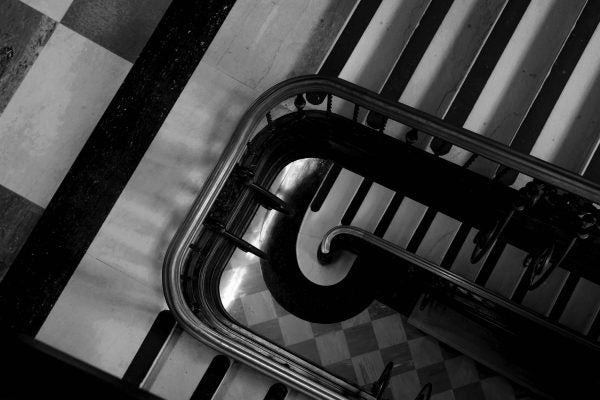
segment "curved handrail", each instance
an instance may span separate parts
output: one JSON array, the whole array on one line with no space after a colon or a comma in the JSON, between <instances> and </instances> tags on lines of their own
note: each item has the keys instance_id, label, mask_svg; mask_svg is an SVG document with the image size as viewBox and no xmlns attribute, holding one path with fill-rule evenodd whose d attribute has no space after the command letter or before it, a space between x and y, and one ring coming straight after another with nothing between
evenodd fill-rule
<instances>
[{"instance_id":1,"label":"curved handrail","mask_svg":"<svg viewBox=\"0 0 600 400\"><path fill-rule=\"evenodd\" d=\"M340 79L311 75L289 79L269 89L258 98L243 115L228 144L167 249L163 269L163 289L167 303L175 317L187 332L197 339L251 365L266 374L274 377L308 394L322 398L343 399L342 395L316 383L306 381L305 377L281 363L277 363L267 356L244 346L231 338L220 335L199 319L186 304L180 282L180 276L183 270L190 246L199 233L203 222L236 163L242 156L246 145L251 138L261 119L278 104L296 95L309 92L323 92L340 98L436 137L443 139L467 150L592 201L600 204L600 186L590 182L580 176L532 156L518 153L502 144L462 128L454 127L438 118L402 104L385 99L376 93Z\"/></svg>"},{"instance_id":2,"label":"curved handrail","mask_svg":"<svg viewBox=\"0 0 600 400\"><path fill-rule=\"evenodd\" d=\"M508 300L488 289L475 284L463 277L443 268L421 256L410 252L402 247L377 236L370 232L355 226L339 225L327 231L323 237L318 250L319 260L324 264L331 262L337 249L333 249L333 243L343 238L351 237L404 260L418 267L482 298L513 312L518 315L523 316L548 329L559 333L579 343L587 345L600 351L599 345L585 341L580 337L572 334L569 330L550 323L545 319L538 315L527 311L525 307ZM356 246L349 246L343 250L356 252Z\"/></svg>"}]
</instances>

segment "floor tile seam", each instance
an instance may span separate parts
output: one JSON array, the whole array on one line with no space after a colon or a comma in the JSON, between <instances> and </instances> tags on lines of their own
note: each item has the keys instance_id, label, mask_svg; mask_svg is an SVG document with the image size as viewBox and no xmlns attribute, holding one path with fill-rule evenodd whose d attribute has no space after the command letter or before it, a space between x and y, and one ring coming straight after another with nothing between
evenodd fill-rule
<instances>
[{"instance_id":1,"label":"floor tile seam","mask_svg":"<svg viewBox=\"0 0 600 400\"><path fill-rule=\"evenodd\" d=\"M93 255L88 252L84 257L88 255L103 265L123 275L136 283L149 289L153 291L157 291L157 287L154 287L148 284L134 276L126 272L122 267L114 265L100 258ZM162 293L162 284L160 288L160 293ZM81 266L81 263L77 268L78 270ZM81 262L84 262L83 258ZM75 274L78 271L76 270Z\"/></svg>"},{"instance_id":2,"label":"floor tile seam","mask_svg":"<svg viewBox=\"0 0 600 400\"><path fill-rule=\"evenodd\" d=\"M222 74L241 85L257 97L259 93L257 95L257 88L248 85L224 70L220 69L212 64L211 61L201 60L197 68L201 67L207 67L218 73ZM190 77L190 82L192 80ZM241 114L240 117L241 119Z\"/></svg>"},{"instance_id":3,"label":"floor tile seam","mask_svg":"<svg viewBox=\"0 0 600 400\"><path fill-rule=\"evenodd\" d=\"M60 26L66 29L87 41L87 42L92 43L96 46L104 50L111 55L120 59L120 61L125 62L129 67L131 69L135 62L130 61L107 48L99 43L79 32L73 29L68 26L61 23L57 23L57 28ZM57 29L56 28L52 35L54 35Z\"/></svg>"},{"instance_id":4,"label":"floor tile seam","mask_svg":"<svg viewBox=\"0 0 600 400\"><path fill-rule=\"evenodd\" d=\"M69 27L73 25L71 29L112 53L128 61L129 63L134 64L137 60L167 11L170 4L173 0L168 0L168 4L163 10L163 14L157 13L154 15L160 17L156 20L143 20L144 23L137 25L143 29L134 32L134 38L140 38L145 41L142 46L137 52L137 54L125 54L122 56L118 54L124 49L119 49L117 44L116 52L107 47L116 43L114 40L107 40L107 45L103 45L84 33L77 30L78 29L84 30L90 28L80 25L81 20L85 21L90 15L90 10L84 10L83 14L78 13L78 9L80 4L78 0L72 0L59 21L64 26ZM101 26L100 29L92 30L91 33L99 33L98 38L100 41L108 31L106 28L120 28L124 26L134 26L128 23L130 18L135 17L135 15L119 14L116 20L106 21L106 17L101 15L100 16L94 15L94 20L99 21L106 22L106 25ZM117 30L121 35L119 36L121 44L124 40L130 40L129 43L137 43L137 41L128 37L127 32L122 32L118 29ZM78 18L73 19L68 13L73 10ZM144 29L146 27L152 28L149 32ZM157 9L149 7L154 11ZM140 36L135 35L141 33Z\"/></svg>"},{"instance_id":5,"label":"floor tile seam","mask_svg":"<svg viewBox=\"0 0 600 400\"><path fill-rule=\"evenodd\" d=\"M18 2L32 10L39 14L44 16L50 19L56 23L56 24L60 24L61 21L56 19L53 17L52 17L46 13L33 7L30 5L20 0L17 0ZM62 16L61 19L62 21Z\"/></svg>"},{"instance_id":6,"label":"floor tile seam","mask_svg":"<svg viewBox=\"0 0 600 400\"><path fill-rule=\"evenodd\" d=\"M0 193L3 192L7 193L6 196L15 197L19 200L17 201L23 202L27 204L27 206L35 208L37 213L39 211L40 215L44 212L45 208L36 203L30 199L18 193L5 185L4 185L0 183Z\"/></svg>"},{"instance_id":7,"label":"floor tile seam","mask_svg":"<svg viewBox=\"0 0 600 400\"><path fill-rule=\"evenodd\" d=\"M19 0L20 4L25 7L33 13L40 16L42 19L46 18L49 20L44 23L51 26L45 26L45 41L40 41L40 38L32 43L31 40L27 42L23 49L25 53L33 47L35 48L33 62L26 67L24 72L20 75L18 70L16 75L14 69L18 69L18 65L16 66L10 62L8 63L4 73L12 73L14 79L9 80L4 86L5 90L7 87L9 90L10 97L0 103L0 117L17 90L33 65L36 62L39 55L50 39L59 24L57 21L44 13L37 10L25 3ZM15 36L14 35L4 39L10 51L14 51L14 47L11 47L11 42ZM16 59L21 65L22 59ZM46 31L51 30L49 34ZM12 60L12 57L7 59ZM25 54L21 54L23 57Z\"/></svg>"}]
</instances>

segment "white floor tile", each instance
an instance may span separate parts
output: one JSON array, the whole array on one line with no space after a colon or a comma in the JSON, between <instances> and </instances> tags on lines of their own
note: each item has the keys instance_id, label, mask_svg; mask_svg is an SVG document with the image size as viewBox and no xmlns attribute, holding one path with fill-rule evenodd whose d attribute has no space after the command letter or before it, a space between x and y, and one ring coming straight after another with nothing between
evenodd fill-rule
<instances>
[{"instance_id":1,"label":"white floor tile","mask_svg":"<svg viewBox=\"0 0 600 400\"><path fill-rule=\"evenodd\" d=\"M391 346L406 342L406 336L402 322L399 314L394 314L375 320L372 324L379 347L379 348L384 349Z\"/></svg>"},{"instance_id":2,"label":"white floor tile","mask_svg":"<svg viewBox=\"0 0 600 400\"><path fill-rule=\"evenodd\" d=\"M279 318L279 323L283 337L284 342L286 346L291 345L308 340L313 338L314 336L310 323L303 320L291 314L289 314Z\"/></svg>"},{"instance_id":3,"label":"white floor tile","mask_svg":"<svg viewBox=\"0 0 600 400\"><path fill-rule=\"evenodd\" d=\"M380 351L373 351L375 352L366 353L352 358L352 362L359 386L370 384L378 380L384 369L384 364Z\"/></svg>"},{"instance_id":4,"label":"white floor tile","mask_svg":"<svg viewBox=\"0 0 600 400\"><path fill-rule=\"evenodd\" d=\"M458 388L470 384L479 380L479 375L474 361L466 356L459 356L445 361L446 369L448 372L449 379L453 388Z\"/></svg>"},{"instance_id":5,"label":"white floor tile","mask_svg":"<svg viewBox=\"0 0 600 400\"><path fill-rule=\"evenodd\" d=\"M412 356L414 362L415 368L419 369L435 363L443 362L443 357L438 342L434 339L428 336L424 336L416 339L410 340L408 343Z\"/></svg>"},{"instance_id":6,"label":"white floor tile","mask_svg":"<svg viewBox=\"0 0 600 400\"><path fill-rule=\"evenodd\" d=\"M250 326L275 319L277 317L272 298L269 292L265 291L242 297L241 299L244 310L244 313L247 319L248 325Z\"/></svg>"},{"instance_id":7,"label":"white floor tile","mask_svg":"<svg viewBox=\"0 0 600 400\"><path fill-rule=\"evenodd\" d=\"M343 331L335 331L316 337L316 344L321 361L321 365L326 366L350 358L350 355L345 336Z\"/></svg>"}]
</instances>

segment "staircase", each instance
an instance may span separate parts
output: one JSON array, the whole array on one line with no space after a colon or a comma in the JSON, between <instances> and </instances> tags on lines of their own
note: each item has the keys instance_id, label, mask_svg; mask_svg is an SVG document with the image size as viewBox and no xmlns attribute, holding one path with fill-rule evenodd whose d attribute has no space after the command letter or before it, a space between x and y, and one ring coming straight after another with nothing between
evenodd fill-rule
<instances>
[{"instance_id":1,"label":"staircase","mask_svg":"<svg viewBox=\"0 0 600 400\"><path fill-rule=\"evenodd\" d=\"M380 94L386 99L401 102L504 144L517 151L538 157L600 183L600 154L596 154L600 121L595 108L600 104L600 57L596 50L600 44L600 4L596 1L531 0L359 0L318 71L320 75L338 77ZM320 209L308 212L303 221L318 221L322 233L342 223L367 230L507 299L511 299L590 342L600 341L600 283L588 269L563 262L536 290L522 290L526 270L522 264L528 252L500 238L475 264L470 261L479 230L408 197L396 202L397 192L334 165L325 181L331 182ZM204 345L183 330L168 312L162 311L155 320L122 379L159 396L170 399L304 399L308 396ZM482 175L517 189L529 182L525 176L498 170L497 164L415 130L372 112L355 117L370 127ZM493 345L463 340L470 328L465 321L433 301L423 305L422 298L412 311L408 322L434 337L509 376L512 368L500 362L485 362ZM332 285L344 279L349 267L332 274L305 275L318 285ZM354 110L350 102L335 102L332 112L352 118ZM326 99L321 96L308 96L305 110L325 108ZM376 231L385 214L392 217L385 231ZM316 270L317 260L304 260L303 271ZM316 240L299 243L312 251L317 248ZM413 398L416 393L397 394L396 399ZM418 169L398 173L419 174ZM313 229L306 223L300 231Z\"/></svg>"}]
</instances>

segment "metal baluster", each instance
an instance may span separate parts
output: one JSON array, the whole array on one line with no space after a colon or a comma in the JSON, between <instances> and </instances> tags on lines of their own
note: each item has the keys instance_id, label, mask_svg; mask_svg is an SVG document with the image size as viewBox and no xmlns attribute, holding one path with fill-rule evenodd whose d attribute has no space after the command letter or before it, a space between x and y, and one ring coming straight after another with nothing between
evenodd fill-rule
<instances>
[{"instance_id":1,"label":"metal baluster","mask_svg":"<svg viewBox=\"0 0 600 400\"><path fill-rule=\"evenodd\" d=\"M422 388L415 399L416 400L428 400L431 398L432 392L432 384L430 383L426 383Z\"/></svg>"},{"instance_id":2,"label":"metal baluster","mask_svg":"<svg viewBox=\"0 0 600 400\"><path fill-rule=\"evenodd\" d=\"M529 269L526 274L529 278L527 289L530 291L539 287L551 274L554 270L560 266L578 240L586 240L589 236L590 229L596 225L596 218L592 213L586 212L577 216L579 219L579 229L577 235L572 238L559 259L553 263L551 261L555 248L554 242L536 256L528 255L524 261L524 266Z\"/></svg>"},{"instance_id":3,"label":"metal baluster","mask_svg":"<svg viewBox=\"0 0 600 400\"><path fill-rule=\"evenodd\" d=\"M413 145L418 141L419 137L419 135L418 130L413 128L406 134L406 138L405 140L407 144Z\"/></svg>"},{"instance_id":4,"label":"metal baluster","mask_svg":"<svg viewBox=\"0 0 600 400\"><path fill-rule=\"evenodd\" d=\"M371 390L377 400L382 399L384 392L388 385L391 377L391 373L394 365L393 362L389 362L385 367L380 377L373 385Z\"/></svg>"},{"instance_id":5,"label":"metal baluster","mask_svg":"<svg viewBox=\"0 0 600 400\"><path fill-rule=\"evenodd\" d=\"M242 179L246 187L248 187L253 193L257 201L264 207L268 209L272 209L290 216L294 212L287 203L265 188L254 182L254 172L244 167L241 167L236 170L236 174Z\"/></svg>"},{"instance_id":6,"label":"metal baluster","mask_svg":"<svg viewBox=\"0 0 600 400\"><path fill-rule=\"evenodd\" d=\"M233 243L237 247L241 250L253 254L262 259L267 259L268 257L266 253L251 244L239 237L228 231L223 225L219 223L214 222L205 224L206 227L211 230L215 233L227 239Z\"/></svg>"},{"instance_id":7,"label":"metal baluster","mask_svg":"<svg viewBox=\"0 0 600 400\"><path fill-rule=\"evenodd\" d=\"M360 109L359 105L355 104L354 106L352 120L354 121L352 122L357 122Z\"/></svg>"},{"instance_id":8,"label":"metal baluster","mask_svg":"<svg viewBox=\"0 0 600 400\"><path fill-rule=\"evenodd\" d=\"M295 106L298 114L302 114L303 110L304 109L306 105L306 101L303 96L302 94L298 94L295 98L294 103Z\"/></svg>"},{"instance_id":9,"label":"metal baluster","mask_svg":"<svg viewBox=\"0 0 600 400\"><path fill-rule=\"evenodd\" d=\"M274 130L274 127L271 113L269 112L266 113L266 118L269 129L272 131Z\"/></svg>"},{"instance_id":10,"label":"metal baluster","mask_svg":"<svg viewBox=\"0 0 600 400\"><path fill-rule=\"evenodd\" d=\"M532 181L519 191L519 195L513 204L511 210L501 223L500 219L489 229L479 231L474 239L475 246L472 254L470 260L474 264L481 260L491 249L510 221L517 211L521 212L527 207L531 207L535 205L544 192L545 184L537 181Z\"/></svg>"}]
</instances>

